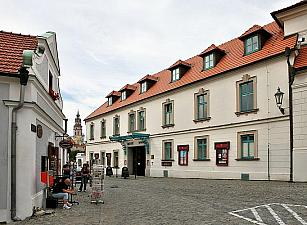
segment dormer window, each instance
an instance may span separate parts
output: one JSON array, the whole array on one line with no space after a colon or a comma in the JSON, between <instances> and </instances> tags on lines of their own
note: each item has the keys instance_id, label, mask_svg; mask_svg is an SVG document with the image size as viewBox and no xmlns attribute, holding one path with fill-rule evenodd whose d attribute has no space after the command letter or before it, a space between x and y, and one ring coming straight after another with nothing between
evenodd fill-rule
<instances>
[{"instance_id":1,"label":"dormer window","mask_svg":"<svg viewBox=\"0 0 307 225\"><path fill-rule=\"evenodd\" d=\"M142 82L141 85L141 93L145 93L147 90L147 82L145 81L146 82Z\"/></svg>"},{"instance_id":2,"label":"dormer window","mask_svg":"<svg viewBox=\"0 0 307 225\"><path fill-rule=\"evenodd\" d=\"M191 67L192 66L188 63L184 61L180 60L179 60L167 69L170 71L171 71L171 78L170 76L171 82L174 82L180 80L184 75Z\"/></svg>"},{"instance_id":3,"label":"dormer window","mask_svg":"<svg viewBox=\"0 0 307 225\"><path fill-rule=\"evenodd\" d=\"M271 36L271 34L262 27L258 25L255 25L250 28L243 34L238 38L244 43L244 55L248 55L254 52L260 51L263 47L265 43Z\"/></svg>"},{"instance_id":4,"label":"dormer window","mask_svg":"<svg viewBox=\"0 0 307 225\"><path fill-rule=\"evenodd\" d=\"M140 85L140 94L147 92L158 80L158 78L154 76L148 74L148 75L145 76L140 80L138 82Z\"/></svg>"},{"instance_id":5,"label":"dormer window","mask_svg":"<svg viewBox=\"0 0 307 225\"><path fill-rule=\"evenodd\" d=\"M205 68L203 69L207 70L213 67L214 67L214 60L213 62L214 56L213 58L214 54L212 53L204 57L204 62Z\"/></svg>"},{"instance_id":6,"label":"dormer window","mask_svg":"<svg viewBox=\"0 0 307 225\"><path fill-rule=\"evenodd\" d=\"M180 79L180 72L179 68L175 68L177 69L172 70L172 81L176 81Z\"/></svg>"},{"instance_id":7,"label":"dormer window","mask_svg":"<svg viewBox=\"0 0 307 225\"><path fill-rule=\"evenodd\" d=\"M250 37L246 39L245 40L245 55L247 55L254 52L258 51L260 49L259 46L260 46L259 39L259 35L255 35Z\"/></svg>"},{"instance_id":8,"label":"dormer window","mask_svg":"<svg viewBox=\"0 0 307 225\"><path fill-rule=\"evenodd\" d=\"M122 101L126 100L129 96L133 94L133 93L136 89L136 86L128 84L127 83L124 87L119 90L120 95L121 97L121 101Z\"/></svg>"},{"instance_id":9,"label":"dormer window","mask_svg":"<svg viewBox=\"0 0 307 225\"><path fill-rule=\"evenodd\" d=\"M225 51L217 47L213 44L210 46L202 52L202 53L198 55L203 58L203 70L208 70L216 66L223 57L225 55Z\"/></svg>"},{"instance_id":10,"label":"dormer window","mask_svg":"<svg viewBox=\"0 0 307 225\"><path fill-rule=\"evenodd\" d=\"M110 106L117 101L117 98L118 100L121 96L121 93L117 91L112 91L111 93L106 96L106 97L108 100L108 106Z\"/></svg>"},{"instance_id":11,"label":"dormer window","mask_svg":"<svg viewBox=\"0 0 307 225\"><path fill-rule=\"evenodd\" d=\"M111 106L112 104L112 97L109 97L108 100L108 106Z\"/></svg>"},{"instance_id":12,"label":"dormer window","mask_svg":"<svg viewBox=\"0 0 307 225\"><path fill-rule=\"evenodd\" d=\"M126 99L126 91L122 91L124 92L121 92L121 99L122 101Z\"/></svg>"}]
</instances>

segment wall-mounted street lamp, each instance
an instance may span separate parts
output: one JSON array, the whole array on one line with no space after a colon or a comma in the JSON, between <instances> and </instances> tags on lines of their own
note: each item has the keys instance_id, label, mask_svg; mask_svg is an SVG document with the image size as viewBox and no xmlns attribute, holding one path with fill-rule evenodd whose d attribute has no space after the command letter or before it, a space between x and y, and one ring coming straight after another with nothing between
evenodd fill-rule
<instances>
[{"instance_id":1,"label":"wall-mounted street lamp","mask_svg":"<svg viewBox=\"0 0 307 225\"><path fill-rule=\"evenodd\" d=\"M283 97L284 93L280 91L280 89L278 86L277 92L275 94L275 98L277 107L278 107L282 114L285 114L284 108L280 107L282 106Z\"/></svg>"}]
</instances>

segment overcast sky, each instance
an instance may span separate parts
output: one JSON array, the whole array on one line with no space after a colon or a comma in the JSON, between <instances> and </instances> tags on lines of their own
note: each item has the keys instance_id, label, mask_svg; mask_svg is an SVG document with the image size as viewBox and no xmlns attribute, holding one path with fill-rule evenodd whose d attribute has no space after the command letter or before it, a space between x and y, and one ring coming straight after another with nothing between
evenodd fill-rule
<instances>
[{"instance_id":1,"label":"overcast sky","mask_svg":"<svg viewBox=\"0 0 307 225\"><path fill-rule=\"evenodd\" d=\"M214 0L97 0L55 0L51 1L33 0L1 0L0 30L24 34L39 35L47 31L56 31L61 72L60 83L61 92L64 100L64 113L69 120L68 133L72 135L72 129L75 116L79 108L82 120L98 107L106 101L105 96L113 90L118 90L126 84L136 82L145 75L158 72L168 67L179 59L186 59L198 54L213 43L217 45L239 36L254 24L264 25L273 21L270 12L277 10L295 3L300 0Z\"/></svg>"}]
</instances>

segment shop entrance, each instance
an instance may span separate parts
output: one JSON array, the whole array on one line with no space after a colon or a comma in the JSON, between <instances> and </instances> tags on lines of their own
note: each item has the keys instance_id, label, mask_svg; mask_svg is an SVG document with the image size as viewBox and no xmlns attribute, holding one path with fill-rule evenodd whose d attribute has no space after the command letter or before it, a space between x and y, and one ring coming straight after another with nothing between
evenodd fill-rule
<instances>
[{"instance_id":1,"label":"shop entrance","mask_svg":"<svg viewBox=\"0 0 307 225\"><path fill-rule=\"evenodd\" d=\"M130 171L131 171L133 175L141 176L145 176L146 160L145 147L143 146L139 146L135 147L129 147L129 152L128 154L130 155L128 165L128 169L130 166Z\"/></svg>"}]
</instances>

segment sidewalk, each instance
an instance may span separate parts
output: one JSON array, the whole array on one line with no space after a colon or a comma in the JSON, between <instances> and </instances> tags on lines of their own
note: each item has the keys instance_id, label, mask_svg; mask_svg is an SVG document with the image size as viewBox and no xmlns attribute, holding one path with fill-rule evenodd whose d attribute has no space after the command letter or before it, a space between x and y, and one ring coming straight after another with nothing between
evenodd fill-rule
<instances>
[{"instance_id":1,"label":"sidewalk","mask_svg":"<svg viewBox=\"0 0 307 225\"><path fill-rule=\"evenodd\" d=\"M264 181L218 180L193 179L157 178L137 177L136 181L133 176L128 179L105 177L105 194L103 199L106 204L90 204L89 192L79 192L75 199L80 201L80 205L76 205L70 210L56 209L54 214L31 218L25 221L14 223L10 225L96 225L100 224L111 225L219 225L223 224L232 225L242 225L259 224L259 220L266 224L276 224L276 218L284 224L291 225L302 225L301 221L307 221L307 183L270 182Z\"/></svg>"},{"instance_id":2,"label":"sidewalk","mask_svg":"<svg viewBox=\"0 0 307 225\"><path fill-rule=\"evenodd\" d=\"M91 225L98 225L102 224L101 221L102 216L101 216L103 204L91 204L89 195L91 190L87 190L87 192L76 192L78 193L74 198L74 200L79 201L80 205L74 204L70 210L63 209L61 205L54 209L55 213L48 215L44 215L37 217L33 217L29 218L24 221L9 223L12 225L66 225L64 224L71 225L82 225L86 224Z\"/></svg>"}]
</instances>

